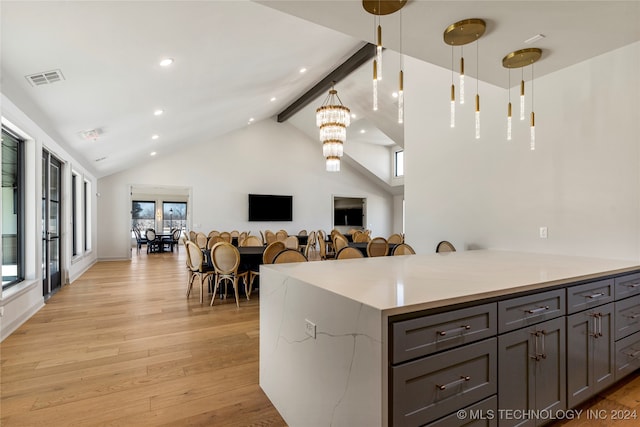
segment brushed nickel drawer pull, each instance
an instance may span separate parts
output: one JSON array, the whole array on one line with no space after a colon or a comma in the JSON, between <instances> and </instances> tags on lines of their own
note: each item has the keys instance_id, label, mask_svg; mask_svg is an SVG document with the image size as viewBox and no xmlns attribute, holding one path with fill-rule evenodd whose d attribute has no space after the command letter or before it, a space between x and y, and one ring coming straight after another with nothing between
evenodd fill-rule
<instances>
[{"instance_id":1,"label":"brushed nickel drawer pull","mask_svg":"<svg viewBox=\"0 0 640 427\"><path fill-rule=\"evenodd\" d=\"M446 390L447 388L456 386L464 383L465 382L470 380L470 376L461 376L460 379L459 379L448 384L440 385L436 385L436 387L440 390Z\"/></svg>"},{"instance_id":2,"label":"brushed nickel drawer pull","mask_svg":"<svg viewBox=\"0 0 640 427\"><path fill-rule=\"evenodd\" d=\"M594 294L585 296L588 297L586 298L592 299L600 297L606 295L603 293L596 293Z\"/></svg>"},{"instance_id":3,"label":"brushed nickel drawer pull","mask_svg":"<svg viewBox=\"0 0 640 427\"><path fill-rule=\"evenodd\" d=\"M627 316L629 319L635 319L639 317L640 317L640 314L638 314L632 313L631 315Z\"/></svg>"},{"instance_id":4,"label":"brushed nickel drawer pull","mask_svg":"<svg viewBox=\"0 0 640 427\"><path fill-rule=\"evenodd\" d=\"M640 281L635 281L633 282L629 283L631 284L626 284L627 287L631 288L635 288L640 286Z\"/></svg>"},{"instance_id":5,"label":"brushed nickel drawer pull","mask_svg":"<svg viewBox=\"0 0 640 427\"><path fill-rule=\"evenodd\" d=\"M447 334L451 334L463 332L471 329L471 325L463 325L458 328L453 329L446 331L437 331L438 336L446 336Z\"/></svg>"},{"instance_id":6,"label":"brushed nickel drawer pull","mask_svg":"<svg viewBox=\"0 0 640 427\"><path fill-rule=\"evenodd\" d=\"M543 306L541 307L537 307L539 308L525 310L526 313L529 314L536 314L549 310L550 307L548 306Z\"/></svg>"}]
</instances>

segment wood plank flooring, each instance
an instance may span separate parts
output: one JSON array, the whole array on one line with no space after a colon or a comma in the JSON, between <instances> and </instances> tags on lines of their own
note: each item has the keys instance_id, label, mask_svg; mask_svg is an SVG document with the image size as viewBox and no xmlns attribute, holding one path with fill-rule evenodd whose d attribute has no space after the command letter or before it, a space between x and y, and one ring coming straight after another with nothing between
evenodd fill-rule
<instances>
[{"instance_id":1,"label":"wood plank flooring","mask_svg":"<svg viewBox=\"0 0 640 427\"><path fill-rule=\"evenodd\" d=\"M98 263L71 285L64 288L47 302L46 306L1 344L0 376L1 380L0 423L3 427L22 426L257 426L285 426L284 422L258 385L259 357L259 294L252 295L251 301L242 300L238 310L232 297L213 306L200 304L197 288L187 300L185 296L187 278L184 247L176 253L133 255L132 261ZM565 427L640 426L640 375L636 375L596 397L579 409L606 410L607 419L582 418L556 425ZM638 420L621 421L611 420L614 409L638 410Z\"/></svg>"},{"instance_id":2,"label":"wood plank flooring","mask_svg":"<svg viewBox=\"0 0 640 427\"><path fill-rule=\"evenodd\" d=\"M199 303L198 289L187 299L185 295L186 286L185 252L183 247L176 253L133 255L132 262L99 262L79 279L53 296L45 307L1 344L1 384L0 423L3 427L18 426L75 426L92 425L135 426L284 426L284 422L258 385L259 358L259 297L256 293L249 302L243 298L237 310L233 297L221 302L217 298L213 307Z\"/></svg>"}]
</instances>

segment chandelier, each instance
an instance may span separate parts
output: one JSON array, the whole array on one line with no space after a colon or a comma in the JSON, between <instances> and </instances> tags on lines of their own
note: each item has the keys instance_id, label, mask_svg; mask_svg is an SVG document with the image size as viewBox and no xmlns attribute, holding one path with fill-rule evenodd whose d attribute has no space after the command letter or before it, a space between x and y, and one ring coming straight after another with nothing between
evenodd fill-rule
<instances>
[{"instance_id":1,"label":"chandelier","mask_svg":"<svg viewBox=\"0 0 640 427\"><path fill-rule=\"evenodd\" d=\"M321 106L316 111L316 126L320 127L319 136L320 140L323 144L323 155L326 159L326 170L331 172L340 171L340 159L343 155L343 145L346 140L346 129L350 124L350 110L343 105L334 88L335 82L333 82L331 88L327 97Z\"/></svg>"}]
</instances>

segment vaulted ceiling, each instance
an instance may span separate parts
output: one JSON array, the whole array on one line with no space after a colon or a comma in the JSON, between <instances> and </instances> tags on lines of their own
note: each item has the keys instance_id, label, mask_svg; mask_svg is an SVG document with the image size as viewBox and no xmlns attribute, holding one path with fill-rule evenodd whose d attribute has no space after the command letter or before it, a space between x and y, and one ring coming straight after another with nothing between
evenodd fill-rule
<instances>
[{"instance_id":1,"label":"vaulted ceiling","mask_svg":"<svg viewBox=\"0 0 640 427\"><path fill-rule=\"evenodd\" d=\"M34 118L54 139L83 160L98 178L148 161L151 151L161 157L186 144L202 143L262 119L273 118L367 42L374 42L374 17L363 10L360 0L332 1L297 0L287 1L39 1L1 1L1 30L2 92ZM403 53L445 68L451 67L451 49L441 41L444 28L455 21L475 16L487 20L487 31L481 40L480 79L505 88L506 73L499 61L506 53L526 46L523 41L539 33L546 37L532 45L543 49L543 58L536 67L537 77L630 43L640 40L640 1L428 1L410 0L402 11L402 37L400 37L400 13L382 17L386 63L399 63L400 39ZM367 132L351 132L348 139L381 145L403 145L403 129L397 123L394 102L385 103L377 113L370 112L370 65L362 67L338 84L339 96L358 114L353 127ZM291 122L316 140L313 111L322 101L323 95L297 114ZM34 87L26 76L58 69L64 80ZM393 92L395 78L385 79L380 96ZM173 64L166 68L159 65L162 58L173 58ZM163 109L163 115L154 116L156 109Z\"/></svg>"}]
</instances>

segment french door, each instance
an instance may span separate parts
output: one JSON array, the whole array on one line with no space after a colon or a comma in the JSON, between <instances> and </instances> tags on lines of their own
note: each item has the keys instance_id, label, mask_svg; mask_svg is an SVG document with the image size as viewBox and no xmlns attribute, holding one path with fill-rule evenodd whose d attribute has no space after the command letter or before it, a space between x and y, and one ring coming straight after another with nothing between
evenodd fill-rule
<instances>
[{"instance_id":1,"label":"french door","mask_svg":"<svg viewBox=\"0 0 640 427\"><path fill-rule=\"evenodd\" d=\"M42 261L43 277L43 296L47 299L61 287L61 275L60 271L61 261L60 257L61 251L61 244L60 237L62 188L61 183L61 162L50 153L43 149L42 168L42 250L43 257Z\"/></svg>"}]
</instances>

